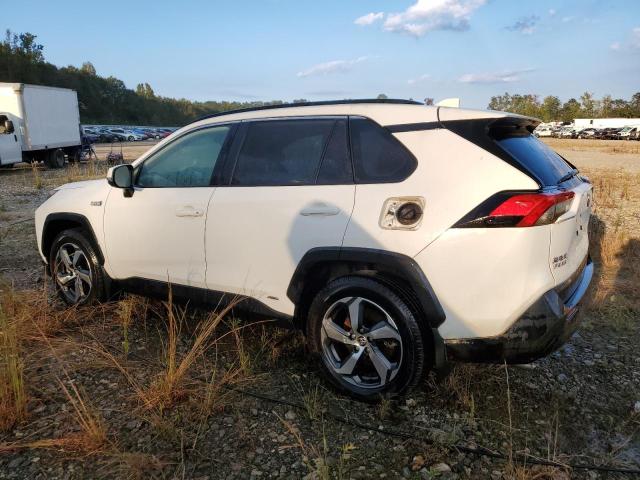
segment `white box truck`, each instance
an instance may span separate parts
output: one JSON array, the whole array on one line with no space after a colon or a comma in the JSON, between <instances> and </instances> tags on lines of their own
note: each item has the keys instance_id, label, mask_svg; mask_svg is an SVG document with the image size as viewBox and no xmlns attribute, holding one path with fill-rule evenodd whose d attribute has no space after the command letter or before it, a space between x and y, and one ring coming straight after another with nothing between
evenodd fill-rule
<instances>
[{"instance_id":1,"label":"white box truck","mask_svg":"<svg viewBox=\"0 0 640 480\"><path fill-rule=\"evenodd\" d=\"M50 168L60 168L64 166L66 157L73 160L81 148L80 124L77 95L76 91L68 89L15 83L0 83L0 166L4 167L24 161L29 163L43 160Z\"/></svg>"}]
</instances>

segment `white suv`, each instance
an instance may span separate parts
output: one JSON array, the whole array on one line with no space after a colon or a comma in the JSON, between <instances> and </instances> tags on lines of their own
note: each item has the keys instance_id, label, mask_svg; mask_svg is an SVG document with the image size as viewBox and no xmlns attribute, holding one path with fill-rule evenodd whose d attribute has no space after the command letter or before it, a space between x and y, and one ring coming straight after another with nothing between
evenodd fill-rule
<instances>
[{"instance_id":1,"label":"white suv","mask_svg":"<svg viewBox=\"0 0 640 480\"><path fill-rule=\"evenodd\" d=\"M101 301L122 290L166 296L169 282L175 296L213 306L240 296L240 308L257 315L290 320L305 331L310 351L316 354L329 380L340 389L364 400L402 392L417 384L430 369L440 369L450 360L526 363L556 350L576 328L578 306L593 275L587 235L593 188L574 167L530 134L539 121L511 114L426 106L406 101L344 101L261 108L214 115L181 128L130 165L113 166L106 179L64 185L36 211L37 237L42 258L48 263L61 297L70 304Z\"/></svg>"}]
</instances>

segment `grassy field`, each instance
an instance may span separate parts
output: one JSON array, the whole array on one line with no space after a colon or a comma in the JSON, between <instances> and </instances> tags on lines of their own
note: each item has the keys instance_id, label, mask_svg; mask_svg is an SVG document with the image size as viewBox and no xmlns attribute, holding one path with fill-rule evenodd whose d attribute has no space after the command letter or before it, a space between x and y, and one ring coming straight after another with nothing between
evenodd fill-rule
<instances>
[{"instance_id":1,"label":"grassy field","mask_svg":"<svg viewBox=\"0 0 640 480\"><path fill-rule=\"evenodd\" d=\"M56 300L38 259L31 219L36 206L47 198L49 189L66 182L104 176L107 167L101 162L54 171L25 168L0 174L0 478L309 478L470 478L507 479L628 478L626 474L570 468L569 464L640 469L640 238L640 143L549 139L549 143L591 179L596 195L590 234L597 274L581 328L566 346L549 357L524 367L458 365L444 381L433 378L406 398L365 405L335 394L321 379L300 335L267 322L246 323L229 311L207 312L133 296L94 308L65 308ZM149 145L124 145L124 155L130 162ZM102 159L110 147L99 146L97 154ZM551 466L533 464L540 460L555 463Z\"/></svg>"}]
</instances>

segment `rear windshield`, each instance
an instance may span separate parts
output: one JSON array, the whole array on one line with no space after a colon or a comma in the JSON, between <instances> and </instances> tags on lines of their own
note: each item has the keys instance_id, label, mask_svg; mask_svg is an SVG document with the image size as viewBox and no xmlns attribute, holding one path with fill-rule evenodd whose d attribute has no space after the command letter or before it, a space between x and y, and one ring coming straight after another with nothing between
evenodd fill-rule
<instances>
[{"instance_id":1,"label":"rear windshield","mask_svg":"<svg viewBox=\"0 0 640 480\"><path fill-rule=\"evenodd\" d=\"M520 136L508 137L496 140L500 147L507 151L514 159L539 179L543 184L543 186L550 186L557 185L560 179L573 169L564 159L545 144L532 135Z\"/></svg>"}]
</instances>

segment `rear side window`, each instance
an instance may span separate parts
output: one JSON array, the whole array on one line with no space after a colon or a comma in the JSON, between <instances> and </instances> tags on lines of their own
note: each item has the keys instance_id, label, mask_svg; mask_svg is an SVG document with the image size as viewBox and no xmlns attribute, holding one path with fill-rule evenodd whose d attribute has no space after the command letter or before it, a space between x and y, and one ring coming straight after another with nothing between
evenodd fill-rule
<instances>
[{"instance_id":1,"label":"rear side window","mask_svg":"<svg viewBox=\"0 0 640 480\"><path fill-rule=\"evenodd\" d=\"M338 120L334 125L329 142L326 148L317 177L316 184L322 185L349 184L353 183L353 174L348 145L347 123L346 120Z\"/></svg>"},{"instance_id":2,"label":"rear side window","mask_svg":"<svg viewBox=\"0 0 640 480\"><path fill-rule=\"evenodd\" d=\"M312 119L304 120L297 119L293 120L274 120L253 122L248 125L245 138L239 153L232 178L232 184L249 186L304 185L315 184L320 164L336 120L332 119Z\"/></svg>"},{"instance_id":3,"label":"rear side window","mask_svg":"<svg viewBox=\"0 0 640 480\"><path fill-rule=\"evenodd\" d=\"M532 135L518 136L508 137L496 140L500 147L506 151L519 163L529 171L542 182L543 186L551 186L556 185L560 179L573 169L564 159L545 144Z\"/></svg>"},{"instance_id":4,"label":"rear side window","mask_svg":"<svg viewBox=\"0 0 640 480\"><path fill-rule=\"evenodd\" d=\"M350 127L351 143L356 183L389 183L400 182L407 178L417 168L417 160L390 132L369 119L355 117L350 119Z\"/></svg>"}]
</instances>

